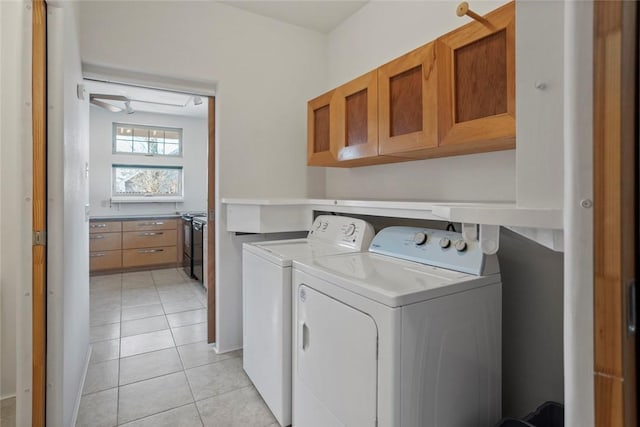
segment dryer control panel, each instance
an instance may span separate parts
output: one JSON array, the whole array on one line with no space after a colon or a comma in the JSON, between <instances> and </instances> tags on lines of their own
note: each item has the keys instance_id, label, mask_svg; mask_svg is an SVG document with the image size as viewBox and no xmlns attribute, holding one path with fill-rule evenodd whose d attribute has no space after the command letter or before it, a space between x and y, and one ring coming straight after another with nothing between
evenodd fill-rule
<instances>
[{"instance_id":1,"label":"dryer control panel","mask_svg":"<svg viewBox=\"0 0 640 427\"><path fill-rule=\"evenodd\" d=\"M320 215L315 220L307 237L309 240L318 241L344 246L358 250L366 250L374 237L375 233L372 225L363 220L344 216L330 215Z\"/></svg>"},{"instance_id":2,"label":"dryer control panel","mask_svg":"<svg viewBox=\"0 0 640 427\"><path fill-rule=\"evenodd\" d=\"M461 233L449 231L414 227L392 226L381 230L372 241L369 250L370 252L377 253L420 263L462 272L477 275L486 275L499 273L498 261L496 255L485 255L481 249L478 241L465 241Z\"/></svg>"}]
</instances>

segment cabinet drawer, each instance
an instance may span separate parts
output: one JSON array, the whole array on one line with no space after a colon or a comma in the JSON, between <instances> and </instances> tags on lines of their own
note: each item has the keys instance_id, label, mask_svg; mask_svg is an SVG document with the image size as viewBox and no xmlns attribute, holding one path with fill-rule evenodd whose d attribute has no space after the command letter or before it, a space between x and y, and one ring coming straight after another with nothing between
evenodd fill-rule
<instances>
[{"instance_id":1,"label":"cabinet drawer","mask_svg":"<svg viewBox=\"0 0 640 427\"><path fill-rule=\"evenodd\" d=\"M134 231L142 231L165 230L177 229L177 219L157 219L155 220L128 221L123 222L123 231L127 232Z\"/></svg>"},{"instance_id":2,"label":"cabinet drawer","mask_svg":"<svg viewBox=\"0 0 640 427\"><path fill-rule=\"evenodd\" d=\"M90 252L99 251L106 251L117 250L121 249L121 233L117 232L113 233L99 233L95 232L89 234L90 244Z\"/></svg>"},{"instance_id":3,"label":"cabinet drawer","mask_svg":"<svg viewBox=\"0 0 640 427\"><path fill-rule=\"evenodd\" d=\"M90 233L103 233L120 232L122 228L122 223L119 221L91 221L89 225L89 229Z\"/></svg>"},{"instance_id":4,"label":"cabinet drawer","mask_svg":"<svg viewBox=\"0 0 640 427\"><path fill-rule=\"evenodd\" d=\"M117 269L122 267L122 250L113 250L111 251L98 251L90 253L90 271L97 271L102 270Z\"/></svg>"},{"instance_id":5,"label":"cabinet drawer","mask_svg":"<svg viewBox=\"0 0 640 427\"><path fill-rule=\"evenodd\" d=\"M177 230L171 230L146 231L126 232L123 233L123 242L122 244L124 249L157 247L172 246L177 246Z\"/></svg>"},{"instance_id":6,"label":"cabinet drawer","mask_svg":"<svg viewBox=\"0 0 640 427\"><path fill-rule=\"evenodd\" d=\"M177 250L175 246L169 247L152 248L142 249L129 249L123 250L123 267L134 267L161 264L177 263Z\"/></svg>"}]
</instances>

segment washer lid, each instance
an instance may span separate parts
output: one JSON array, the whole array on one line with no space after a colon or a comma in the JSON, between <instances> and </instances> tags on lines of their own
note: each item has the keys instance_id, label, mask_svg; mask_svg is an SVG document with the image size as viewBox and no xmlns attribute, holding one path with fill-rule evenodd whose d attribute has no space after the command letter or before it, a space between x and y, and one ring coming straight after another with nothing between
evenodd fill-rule
<instances>
[{"instance_id":1,"label":"washer lid","mask_svg":"<svg viewBox=\"0 0 640 427\"><path fill-rule=\"evenodd\" d=\"M304 238L302 239L297 239L274 241L250 243L244 243L243 249L262 257L274 263L284 267L291 266L292 260L297 259L305 259L317 257L322 257L330 255L350 253L356 251L356 249L335 244L329 244Z\"/></svg>"},{"instance_id":2,"label":"washer lid","mask_svg":"<svg viewBox=\"0 0 640 427\"><path fill-rule=\"evenodd\" d=\"M316 259L298 260L293 262L294 269L302 271L350 291L391 307L397 307L435 298L489 284L500 282L500 275L478 276L368 252L330 256Z\"/></svg>"}]
</instances>

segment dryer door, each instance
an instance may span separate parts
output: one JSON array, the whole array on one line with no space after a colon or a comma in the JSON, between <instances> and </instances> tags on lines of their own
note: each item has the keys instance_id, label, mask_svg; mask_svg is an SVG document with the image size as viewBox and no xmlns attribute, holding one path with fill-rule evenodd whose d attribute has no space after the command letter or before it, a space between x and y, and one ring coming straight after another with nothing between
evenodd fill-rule
<instances>
[{"instance_id":1,"label":"dryer door","mask_svg":"<svg viewBox=\"0 0 640 427\"><path fill-rule=\"evenodd\" d=\"M297 334L297 375L302 387L306 391L303 398L314 402L300 402L302 413L296 412L296 423L301 426L316 425L329 426L374 426L376 422L377 406L377 328L373 319L366 314L302 284L298 289Z\"/></svg>"}]
</instances>

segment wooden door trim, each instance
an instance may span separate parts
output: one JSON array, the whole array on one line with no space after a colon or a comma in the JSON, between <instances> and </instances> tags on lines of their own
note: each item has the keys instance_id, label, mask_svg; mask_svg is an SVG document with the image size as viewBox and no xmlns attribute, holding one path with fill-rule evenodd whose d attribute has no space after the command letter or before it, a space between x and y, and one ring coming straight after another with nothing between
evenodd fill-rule
<instances>
[{"instance_id":1,"label":"wooden door trim","mask_svg":"<svg viewBox=\"0 0 640 427\"><path fill-rule=\"evenodd\" d=\"M216 214L215 209L216 197L215 186L216 182L215 153L215 97L209 97L208 104L208 183L207 187L208 231L207 235L208 241L207 248L208 252L207 263L207 276L208 280L207 287L207 311L208 327L207 342L214 343L216 339L216 328L215 293L216 289L215 268L215 234Z\"/></svg>"},{"instance_id":2,"label":"wooden door trim","mask_svg":"<svg viewBox=\"0 0 640 427\"><path fill-rule=\"evenodd\" d=\"M635 1L594 1L594 346L594 389L596 427L637 426L635 336L628 334L626 321L628 300L627 287L635 278L636 210L637 179L636 172L637 142L635 132L637 113L635 104L637 75L635 57L637 50Z\"/></svg>"},{"instance_id":3,"label":"wooden door trim","mask_svg":"<svg viewBox=\"0 0 640 427\"><path fill-rule=\"evenodd\" d=\"M46 44L47 30L46 21L47 13L45 0L34 0L32 10L32 97L33 179L32 230L34 234L38 231L46 240L47 212L47 78L47 57ZM32 427L44 427L46 414L46 244L42 241L34 242L32 249L32 347L33 354L32 365Z\"/></svg>"}]
</instances>

